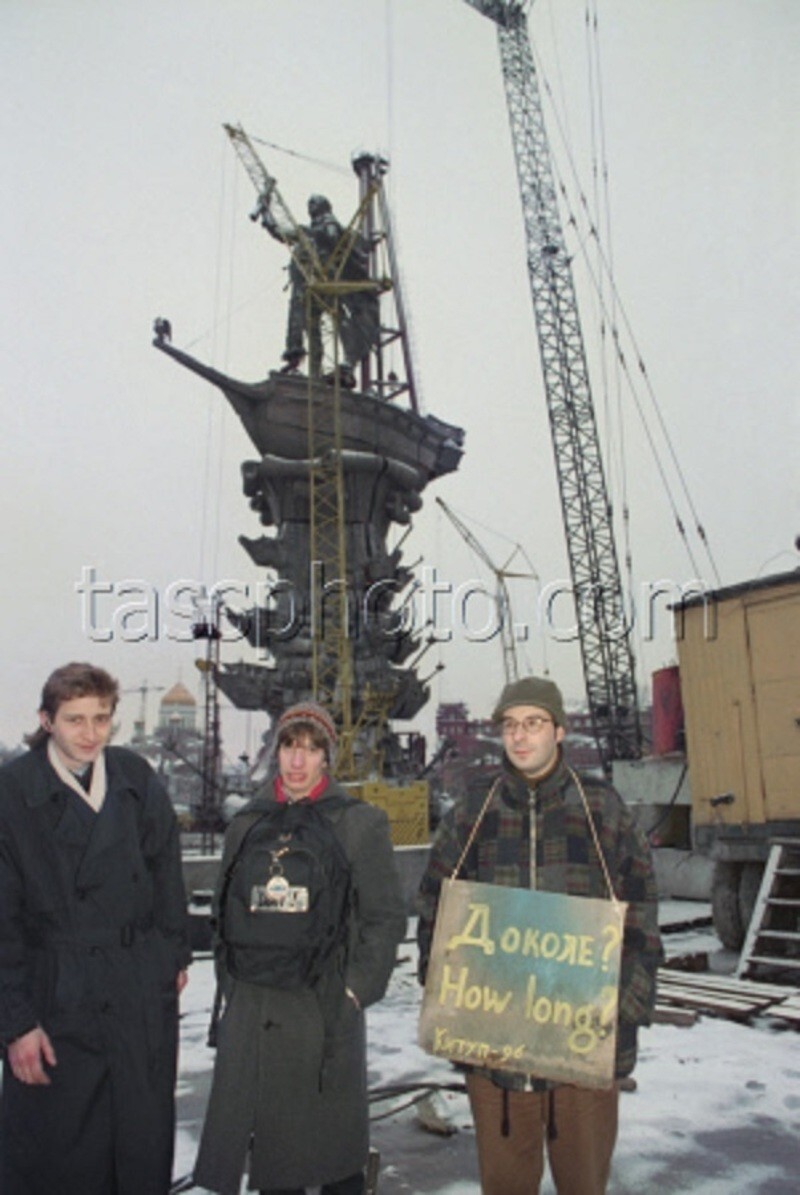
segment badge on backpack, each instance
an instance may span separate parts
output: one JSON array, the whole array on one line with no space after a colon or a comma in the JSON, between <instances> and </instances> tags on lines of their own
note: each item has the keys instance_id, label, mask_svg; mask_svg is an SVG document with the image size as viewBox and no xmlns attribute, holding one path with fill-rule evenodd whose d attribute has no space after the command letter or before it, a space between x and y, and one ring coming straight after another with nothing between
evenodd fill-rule
<instances>
[{"instance_id":1,"label":"badge on backpack","mask_svg":"<svg viewBox=\"0 0 800 1195\"><path fill-rule=\"evenodd\" d=\"M303 913L309 910L309 891L305 885L292 885L284 874L280 860L281 852L273 855L271 868L272 873L264 885L253 885L251 892L250 909L251 913Z\"/></svg>"}]
</instances>

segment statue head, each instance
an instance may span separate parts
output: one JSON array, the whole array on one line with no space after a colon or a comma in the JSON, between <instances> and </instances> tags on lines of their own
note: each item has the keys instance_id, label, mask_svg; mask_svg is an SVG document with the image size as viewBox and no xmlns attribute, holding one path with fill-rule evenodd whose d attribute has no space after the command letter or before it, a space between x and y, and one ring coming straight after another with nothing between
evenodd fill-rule
<instances>
[{"instance_id":1,"label":"statue head","mask_svg":"<svg viewBox=\"0 0 800 1195\"><path fill-rule=\"evenodd\" d=\"M309 216L313 219L328 213L332 210L330 202L325 196L317 194L312 194L308 201L308 210Z\"/></svg>"}]
</instances>

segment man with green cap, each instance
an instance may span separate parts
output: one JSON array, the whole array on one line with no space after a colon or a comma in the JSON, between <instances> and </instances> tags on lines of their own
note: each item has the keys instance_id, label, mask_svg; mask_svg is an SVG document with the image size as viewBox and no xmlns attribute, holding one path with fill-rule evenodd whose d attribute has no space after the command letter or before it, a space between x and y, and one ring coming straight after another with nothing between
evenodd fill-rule
<instances>
[{"instance_id":1,"label":"man with green cap","mask_svg":"<svg viewBox=\"0 0 800 1195\"><path fill-rule=\"evenodd\" d=\"M621 798L606 781L577 777L562 756L566 719L561 691L550 679L531 676L506 684L492 715L500 730L504 752L501 768L492 782L465 792L442 821L420 887L418 899L419 978L424 984L442 882L455 878L576 896L607 898L609 880L617 900L627 903L622 949L615 1068L616 1081L607 1090L554 1083L539 1076L465 1066L467 1088L473 1114L483 1195L533 1195L540 1189L545 1151L558 1195L602 1195L606 1191L617 1130L619 1080L631 1075L636 1059L638 1027L649 1023L655 998L655 977L662 955L657 916L657 894L648 843Z\"/></svg>"}]
</instances>

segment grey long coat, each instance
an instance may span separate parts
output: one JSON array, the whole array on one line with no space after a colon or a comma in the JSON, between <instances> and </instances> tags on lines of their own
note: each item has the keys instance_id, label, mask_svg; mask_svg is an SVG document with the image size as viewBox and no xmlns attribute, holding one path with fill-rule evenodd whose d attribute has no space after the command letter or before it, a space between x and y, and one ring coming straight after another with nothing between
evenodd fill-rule
<instances>
[{"instance_id":1,"label":"grey long coat","mask_svg":"<svg viewBox=\"0 0 800 1195\"><path fill-rule=\"evenodd\" d=\"M189 961L187 925L176 822L169 799L147 763L123 748L107 748L107 799L97 815L57 778L43 750L35 749L0 769L0 1040L6 1044L40 1024L51 1038L57 1059L50 1086L26 1086L5 1066L0 1119L0 1189L4 1195L35 1195L52 1191L67 1195L107 1195L117 1175L117 1195L166 1195L170 1184L174 1130L174 1090L178 1022L176 975Z\"/></svg>"},{"instance_id":2,"label":"grey long coat","mask_svg":"<svg viewBox=\"0 0 800 1195\"><path fill-rule=\"evenodd\" d=\"M327 810L350 863L355 896L345 982L358 998L360 1011L349 997L340 997L327 1052L323 1052L324 1030L319 997L311 990L285 991L230 980L229 998L220 1026L213 1083L194 1176L196 1184L222 1195L237 1195L249 1145L251 1188L295 1188L337 1181L364 1167L368 1152L368 1118L364 1008L383 997L405 929L406 915L385 812L362 802ZM245 810L233 820L226 836L221 877L238 844L257 813ZM318 801L323 812L330 797L343 791L332 785Z\"/></svg>"}]
</instances>

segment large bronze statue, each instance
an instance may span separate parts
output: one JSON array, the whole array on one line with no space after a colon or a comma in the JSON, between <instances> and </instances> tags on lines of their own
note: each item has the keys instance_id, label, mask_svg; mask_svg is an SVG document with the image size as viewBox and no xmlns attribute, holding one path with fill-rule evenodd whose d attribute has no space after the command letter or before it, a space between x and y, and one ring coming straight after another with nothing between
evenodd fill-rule
<instances>
[{"instance_id":1,"label":"large bronze statue","mask_svg":"<svg viewBox=\"0 0 800 1195\"><path fill-rule=\"evenodd\" d=\"M366 238L360 233L344 229L333 213L329 199L315 193L308 200L309 225L293 226L279 221L268 198L260 203L257 214L264 228L276 239L292 247L289 271L291 289L284 360L288 370L295 370L308 352L310 376L319 377L323 370L322 318L325 311L337 306L338 314L335 320L341 345L340 375L345 384L354 385L354 369L376 343L379 330L379 300L377 287L370 282L369 261L370 248ZM309 291L309 283L324 281L365 284L363 288L343 288L338 297L321 300Z\"/></svg>"},{"instance_id":2,"label":"large bronze statue","mask_svg":"<svg viewBox=\"0 0 800 1195\"><path fill-rule=\"evenodd\" d=\"M352 161L359 183L359 208L344 231L325 196L311 195L307 220L299 225L285 204L276 183L241 127L224 126L255 187L259 202L251 217L290 250L291 299L283 369L271 370L262 382L244 382L213 369L173 345L163 318L153 330L158 349L221 389L239 418L256 452L242 467L244 493L265 530L259 537L244 534L239 540L258 570L256 586L241 609L224 608L227 622L245 637L258 659L217 665L215 683L238 709L263 710L276 719L288 705L323 694L350 736L345 766L351 775L405 777L419 771L400 737L386 730L390 720L412 721L429 698L428 680L416 670L424 646L413 616L412 569L402 563L402 539L429 483L457 469L463 450L464 431L418 409L387 207L381 181L389 163L364 153ZM358 387L326 385L332 366L358 373ZM308 355L310 380L298 375L298 366Z\"/></svg>"}]
</instances>

